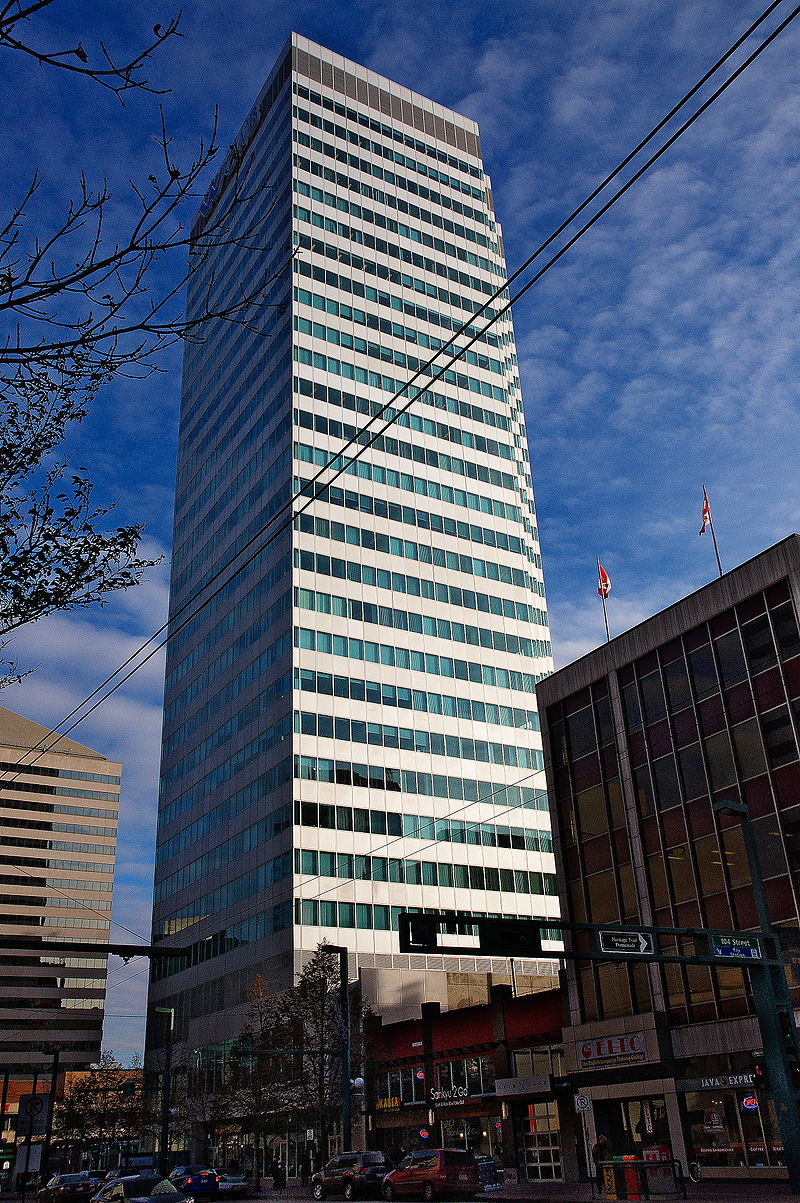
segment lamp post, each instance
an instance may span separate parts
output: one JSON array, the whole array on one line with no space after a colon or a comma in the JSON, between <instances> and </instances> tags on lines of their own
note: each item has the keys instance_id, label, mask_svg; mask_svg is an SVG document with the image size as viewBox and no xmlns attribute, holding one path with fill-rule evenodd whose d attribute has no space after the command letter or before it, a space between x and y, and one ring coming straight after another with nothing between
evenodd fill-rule
<instances>
[{"instance_id":1,"label":"lamp post","mask_svg":"<svg viewBox=\"0 0 800 1203\"><path fill-rule=\"evenodd\" d=\"M739 800L724 800L713 804L715 813L730 815L739 819L750 876L754 904L764 946L765 959L749 964L750 979L775 1111L784 1147L784 1157L793 1193L800 1194L800 1047L794 1013L776 931L772 925L767 904L760 864L747 805Z\"/></svg>"},{"instance_id":2,"label":"lamp post","mask_svg":"<svg viewBox=\"0 0 800 1203\"><path fill-rule=\"evenodd\" d=\"M166 1028L164 1050L164 1062L162 1076L161 1105L161 1125L159 1151L159 1171L163 1177L167 1177L169 1170L169 1130L171 1079L171 1059L175 1012L174 1008L155 1006L155 1012L169 1015L169 1022Z\"/></svg>"}]
</instances>

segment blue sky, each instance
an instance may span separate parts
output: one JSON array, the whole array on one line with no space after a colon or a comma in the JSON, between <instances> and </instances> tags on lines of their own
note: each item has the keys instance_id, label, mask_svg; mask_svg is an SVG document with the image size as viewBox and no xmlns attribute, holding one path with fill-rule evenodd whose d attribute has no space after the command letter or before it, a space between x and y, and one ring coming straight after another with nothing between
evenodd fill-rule
<instances>
[{"instance_id":1,"label":"blue sky","mask_svg":"<svg viewBox=\"0 0 800 1203\"><path fill-rule=\"evenodd\" d=\"M698 538L703 483L709 491L723 562L731 567L798 528L798 405L800 125L800 20L783 35L659 164L517 307L516 325L555 655L562 665L602 640L594 561L599 554L614 581L608 610L613 634L705 583L715 572L711 541ZM231 141L291 28L479 120L510 269L520 262L729 45L763 7L743 0L492 0L359 0L229 0L224 4L184 0L183 37L163 47L148 76L172 92L162 99L177 148L191 149L219 110L222 141ZM6 206L35 168L48 180L39 204L43 230L74 190L81 168L95 181L107 177L125 212L127 179L145 179L151 167L158 100L134 96L126 109L97 88L5 53L6 118L0 130ZM108 386L69 448L73 462L91 468L100 498L116 500L120 521L145 521L148 548L169 554L180 356L172 354L155 377ZM167 569L155 569L146 584L102 609L55 617L19 634L15 652L39 670L3 694L2 703L44 723L55 723L164 619ZM75 737L125 763L115 919L143 936L148 933L163 663L157 657L75 732ZM39 27L62 45L80 36L87 48L102 37L112 45L137 45L172 14L167 0L56 2ZM146 976L136 962L112 969L105 1043L122 1056L141 1046Z\"/></svg>"}]
</instances>

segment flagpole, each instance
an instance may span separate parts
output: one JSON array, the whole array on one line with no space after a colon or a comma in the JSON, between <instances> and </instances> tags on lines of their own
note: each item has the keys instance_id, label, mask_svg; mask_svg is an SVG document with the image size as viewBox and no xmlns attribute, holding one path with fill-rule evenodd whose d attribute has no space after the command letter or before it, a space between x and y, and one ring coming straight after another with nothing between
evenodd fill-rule
<instances>
[{"instance_id":1,"label":"flagpole","mask_svg":"<svg viewBox=\"0 0 800 1203\"><path fill-rule=\"evenodd\" d=\"M709 528L712 535L712 540L720 578L723 573L717 542L714 529L713 519L709 505L708 510L708 516ZM704 500L708 506L708 500L705 486L703 486Z\"/></svg>"},{"instance_id":2,"label":"flagpole","mask_svg":"<svg viewBox=\"0 0 800 1203\"><path fill-rule=\"evenodd\" d=\"M600 593L602 604L604 621L607 641L610 642L610 636L605 593ZM600 579L600 564L599 557L597 557L598 579Z\"/></svg>"}]
</instances>

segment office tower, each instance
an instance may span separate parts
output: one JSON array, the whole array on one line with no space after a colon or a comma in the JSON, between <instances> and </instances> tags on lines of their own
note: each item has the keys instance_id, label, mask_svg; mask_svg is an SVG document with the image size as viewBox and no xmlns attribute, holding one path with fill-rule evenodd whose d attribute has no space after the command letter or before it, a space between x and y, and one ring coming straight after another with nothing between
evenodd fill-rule
<instances>
[{"instance_id":1,"label":"office tower","mask_svg":"<svg viewBox=\"0 0 800 1203\"><path fill-rule=\"evenodd\" d=\"M526 915L558 913L534 688L552 663L512 321L505 315L437 382L423 372L420 399L337 479L262 553L253 541L299 486L317 473L427 359L484 305L504 280L505 262L475 123L294 34L281 55L203 205L193 230L199 245L228 205L229 245L208 249L189 290L190 318L213 297L224 303L264 280L267 306L246 323L217 321L186 349L180 434L155 897L155 937L190 948L190 964L168 960L155 966L150 1002L174 1008L176 1038L198 1048L230 1038L240 1025L256 970L278 988L289 982L321 940L352 949L351 971L386 1018L398 1018L426 999L447 1006L486 999L488 974L508 975L508 961L493 957L411 957L398 952L397 914L407 907ZM551 961L518 964L519 987L553 973ZM246 565L235 578L224 568L239 554ZM209 604L193 613L189 599L210 596Z\"/></svg>"},{"instance_id":2,"label":"office tower","mask_svg":"<svg viewBox=\"0 0 800 1203\"><path fill-rule=\"evenodd\" d=\"M61 954L56 950L19 949L4 943L4 938L108 943L109 935L121 765L64 736L44 754L38 749L52 740L46 727L0 707L0 803L3 832L0 855L3 888L0 897L0 1006L2 1010L2 1068L19 1077L50 1071L53 1051L59 1049L61 1070L81 1069L98 1059L101 1047L107 959L87 952Z\"/></svg>"},{"instance_id":3,"label":"office tower","mask_svg":"<svg viewBox=\"0 0 800 1203\"><path fill-rule=\"evenodd\" d=\"M742 828L744 819L719 806L744 803L749 813L770 920L777 929L794 1006L800 1002L800 853L800 725L800 537L793 535L553 675L538 688L554 819L556 851L568 919L581 922L752 932L760 928ZM589 1144L599 1132L610 1137L615 1154L637 1154L657 1148L686 1164L698 1162L704 1178L749 1179L785 1176L779 1100L773 1099L768 1076L756 1073L763 1056L747 964L758 937L743 935L739 942L713 941L721 950L715 965L567 961L569 1025L564 1028L565 1074L588 1099ZM704 947L689 937L658 936L658 948L667 955Z\"/></svg>"}]
</instances>

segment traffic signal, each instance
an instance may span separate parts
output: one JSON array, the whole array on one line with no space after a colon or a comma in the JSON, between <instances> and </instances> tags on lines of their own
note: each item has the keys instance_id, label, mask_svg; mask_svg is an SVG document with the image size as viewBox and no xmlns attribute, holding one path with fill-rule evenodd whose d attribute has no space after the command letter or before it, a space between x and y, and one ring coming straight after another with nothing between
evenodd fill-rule
<instances>
[{"instance_id":1,"label":"traffic signal","mask_svg":"<svg viewBox=\"0 0 800 1203\"><path fill-rule=\"evenodd\" d=\"M755 1080L754 1085L756 1091L767 1091L769 1088L769 1077L767 1064L763 1057L756 1057L752 1063L752 1067Z\"/></svg>"}]
</instances>

